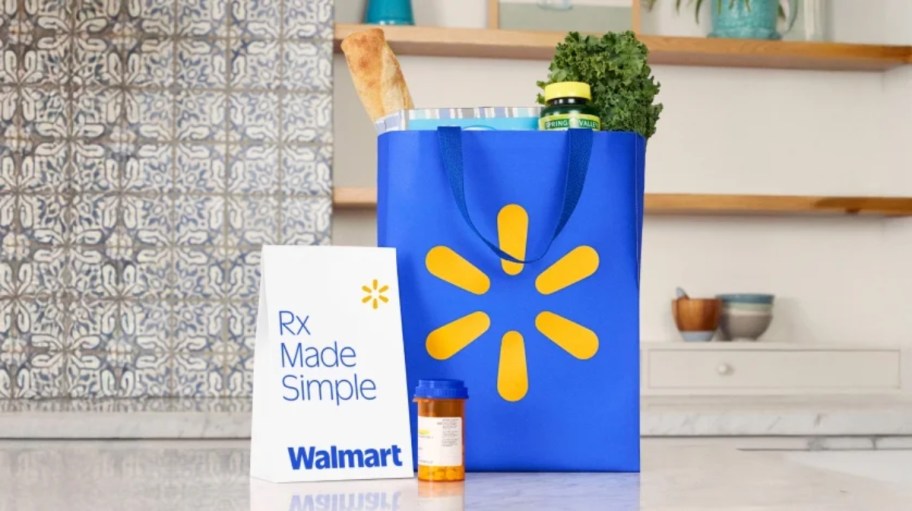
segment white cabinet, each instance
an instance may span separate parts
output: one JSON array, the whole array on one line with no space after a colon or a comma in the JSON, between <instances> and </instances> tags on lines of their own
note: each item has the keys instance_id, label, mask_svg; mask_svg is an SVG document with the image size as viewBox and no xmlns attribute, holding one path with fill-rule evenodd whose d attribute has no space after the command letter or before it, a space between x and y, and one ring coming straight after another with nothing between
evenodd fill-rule
<instances>
[{"instance_id":1,"label":"white cabinet","mask_svg":"<svg viewBox=\"0 0 912 511\"><path fill-rule=\"evenodd\" d=\"M779 344L713 343L702 344L666 343L644 343L642 350L642 387L645 394L781 394L834 393L881 393L901 390L901 351L897 348L863 348L821 347Z\"/></svg>"}]
</instances>

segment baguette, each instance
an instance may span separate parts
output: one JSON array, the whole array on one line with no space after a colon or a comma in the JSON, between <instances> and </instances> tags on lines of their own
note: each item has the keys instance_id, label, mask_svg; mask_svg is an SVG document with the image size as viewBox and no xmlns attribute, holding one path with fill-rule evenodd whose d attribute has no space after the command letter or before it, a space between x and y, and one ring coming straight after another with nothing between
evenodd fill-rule
<instances>
[{"instance_id":1,"label":"baguette","mask_svg":"<svg viewBox=\"0 0 912 511\"><path fill-rule=\"evenodd\" d=\"M340 43L357 92L364 107L373 122L386 115L405 109L410 109L414 107L411 97L396 56L386 42L382 29L370 29L349 35Z\"/></svg>"}]
</instances>

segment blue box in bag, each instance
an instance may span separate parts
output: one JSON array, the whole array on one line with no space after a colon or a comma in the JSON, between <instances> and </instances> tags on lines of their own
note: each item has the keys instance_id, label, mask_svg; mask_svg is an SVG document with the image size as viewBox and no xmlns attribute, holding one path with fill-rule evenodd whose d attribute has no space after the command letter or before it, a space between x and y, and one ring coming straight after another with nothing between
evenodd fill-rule
<instances>
[{"instance_id":1,"label":"blue box in bag","mask_svg":"<svg viewBox=\"0 0 912 511\"><path fill-rule=\"evenodd\" d=\"M642 223L645 140L635 133L579 131L465 131L453 127L432 131L396 131L379 136L378 223L380 245L397 248L408 382L412 388L420 378L452 378L465 380L470 392L466 423L466 465L469 470L639 471L639 266ZM411 428L417 427L414 408Z\"/></svg>"},{"instance_id":2,"label":"blue box in bag","mask_svg":"<svg viewBox=\"0 0 912 511\"><path fill-rule=\"evenodd\" d=\"M477 107L473 108L430 108L402 110L378 119L374 124L379 135L391 131L418 130L433 130L443 126L455 126L470 130L537 130L541 111L541 107Z\"/></svg>"}]
</instances>

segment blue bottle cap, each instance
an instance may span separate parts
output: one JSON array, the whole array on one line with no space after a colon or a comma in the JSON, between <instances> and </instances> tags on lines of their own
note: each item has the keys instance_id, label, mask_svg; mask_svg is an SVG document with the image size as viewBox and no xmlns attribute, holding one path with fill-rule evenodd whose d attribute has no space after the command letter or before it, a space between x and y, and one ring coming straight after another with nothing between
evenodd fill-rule
<instances>
[{"instance_id":1,"label":"blue bottle cap","mask_svg":"<svg viewBox=\"0 0 912 511\"><path fill-rule=\"evenodd\" d=\"M468 399L468 392L462 380L442 379L436 379L434 380L419 380L415 392L414 397L418 398L443 399Z\"/></svg>"}]
</instances>

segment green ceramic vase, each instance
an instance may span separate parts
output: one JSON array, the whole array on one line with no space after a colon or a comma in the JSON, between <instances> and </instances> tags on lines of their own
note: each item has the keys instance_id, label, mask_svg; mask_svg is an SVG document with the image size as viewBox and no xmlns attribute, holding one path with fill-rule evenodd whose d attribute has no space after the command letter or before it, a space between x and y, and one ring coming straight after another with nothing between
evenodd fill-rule
<instances>
[{"instance_id":1,"label":"green ceramic vase","mask_svg":"<svg viewBox=\"0 0 912 511\"><path fill-rule=\"evenodd\" d=\"M711 0L712 30L709 37L779 40L782 36L777 29L778 10L780 0ZM798 0L789 0L789 30L794 25Z\"/></svg>"}]
</instances>

